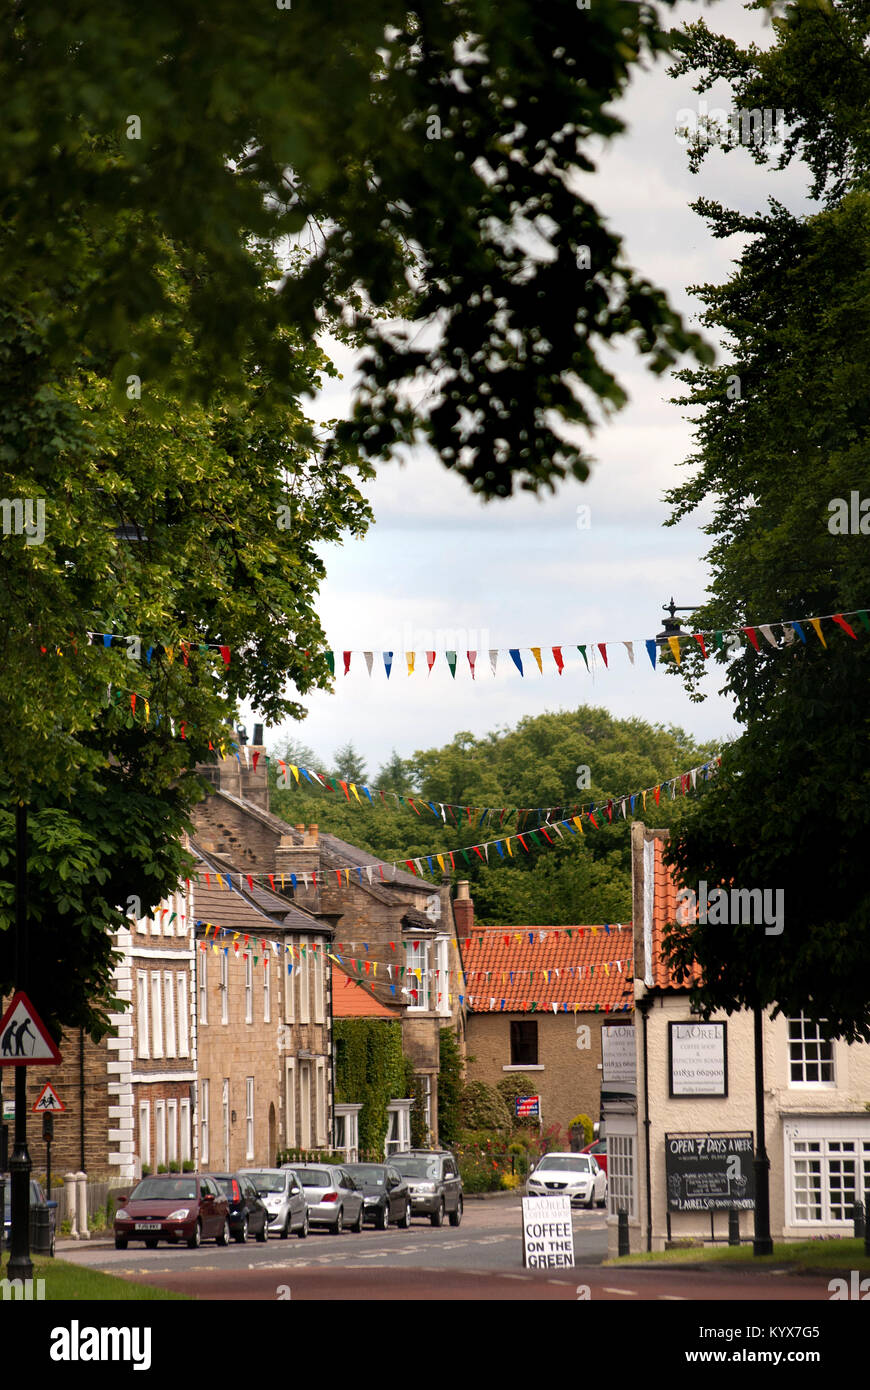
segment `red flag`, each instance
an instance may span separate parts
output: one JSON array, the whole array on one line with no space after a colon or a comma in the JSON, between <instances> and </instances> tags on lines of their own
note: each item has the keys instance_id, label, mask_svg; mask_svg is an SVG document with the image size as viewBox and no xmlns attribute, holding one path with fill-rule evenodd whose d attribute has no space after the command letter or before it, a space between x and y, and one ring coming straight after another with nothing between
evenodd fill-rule
<instances>
[{"instance_id":1,"label":"red flag","mask_svg":"<svg viewBox=\"0 0 870 1390\"><path fill-rule=\"evenodd\" d=\"M349 673L352 651L343 651L344 673L346 675Z\"/></svg>"},{"instance_id":2,"label":"red flag","mask_svg":"<svg viewBox=\"0 0 870 1390\"><path fill-rule=\"evenodd\" d=\"M528 847L525 842L521 834L517 834L517 838L527 853L529 852Z\"/></svg>"},{"instance_id":3,"label":"red flag","mask_svg":"<svg viewBox=\"0 0 870 1390\"><path fill-rule=\"evenodd\" d=\"M468 651L467 656L473 680L475 677L475 673L476 651Z\"/></svg>"},{"instance_id":4,"label":"red flag","mask_svg":"<svg viewBox=\"0 0 870 1390\"><path fill-rule=\"evenodd\" d=\"M349 801L349 794L348 787L347 783L343 781L339 781L339 784L343 790L347 800Z\"/></svg>"},{"instance_id":5,"label":"red flag","mask_svg":"<svg viewBox=\"0 0 870 1390\"><path fill-rule=\"evenodd\" d=\"M849 636L855 640L857 640L856 634L852 628L846 622L841 614L833 614L833 619Z\"/></svg>"},{"instance_id":6,"label":"red flag","mask_svg":"<svg viewBox=\"0 0 870 1390\"><path fill-rule=\"evenodd\" d=\"M226 667L229 667L230 663L230 647L225 645L220 646L220 651Z\"/></svg>"},{"instance_id":7,"label":"red flag","mask_svg":"<svg viewBox=\"0 0 870 1390\"><path fill-rule=\"evenodd\" d=\"M187 666L189 665L188 659L189 643L182 641L180 645L182 653L184 665Z\"/></svg>"},{"instance_id":8,"label":"red flag","mask_svg":"<svg viewBox=\"0 0 870 1390\"><path fill-rule=\"evenodd\" d=\"M704 637L702 633L694 634L695 639L699 644L704 658L706 661L708 655L704 641Z\"/></svg>"},{"instance_id":9,"label":"red flag","mask_svg":"<svg viewBox=\"0 0 870 1390\"><path fill-rule=\"evenodd\" d=\"M254 886L252 877L249 873L246 876L249 886L249 890L252 891Z\"/></svg>"},{"instance_id":10,"label":"red flag","mask_svg":"<svg viewBox=\"0 0 870 1390\"><path fill-rule=\"evenodd\" d=\"M253 751L253 770L256 771L258 761L261 755L260 749Z\"/></svg>"},{"instance_id":11,"label":"red flag","mask_svg":"<svg viewBox=\"0 0 870 1390\"><path fill-rule=\"evenodd\" d=\"M744 630L756 651L760 651L760 650L754 627L745 627Z\"/></svg>"},{"instance_id":12,"label":"red flag","mask_svg":"<svg viewBox=\"0 0 870 1390\"><path fill-rule=\"evenodd\" d=\"M606 668L608 666L608 661L605 643L598 643L597 645L600 652Z\"/></svg>"},{"instance_id":13,"label":"red flag","mask_svg":"<svg viewBox=\"0 0 870 1390\"><path fill-rule=\"evenodd\" d=\"M433 651L427 651L426 654L429 672L431 675L431 670L435 661L436 657L436 653Z\"/></svg>"},{"instance_id":14,"label":"red flag","mask_svg":"<svg viewBox=\"0 0 870 1390\"><path fill-rule=\"evenodd\" d=\"M599 828L594 816L594 815L591 811L588 813L590 822L592 823L595 828Z\"/></svg>"},{"instance_id":15,"label":"red flag","mask_svg":"<svg viewBox=\"0 0 870 1390\"><path fill-rule=\"evenodd\" d=\"M551 650L560 675L562 674L564 665L563 657L561 647L554 646Z\"/></svg>"},{"instance_id":16,"label":"red flag","mask_svg":"<svg viewBox=\"0 0 870 1390\"><path fill-rule=\"evenodd\" d=\"M656 804L658 805L660 801L660 794L661 788L659 784L654 791L654 795Z\"/></svg>"},{"instance_id":17,"label":"red flag","mask_svg":"<svg viewBox=\"0 0 870 1390\"><path fill-rule=\"evenodd\" d=\"M268 876L273 890L275 890L275 886L274 875L270 873Z\"/></svg>"},{"instance_id":18,"label":"red flag","mask_svg":"<svg viewBox=\"0 0 870 1390\"><path fill-rule=\"evenodd\" d=\"M132 692L131 697L131 710L135 713L136 698L136 694Z\"/></svg>"}]
</instances>

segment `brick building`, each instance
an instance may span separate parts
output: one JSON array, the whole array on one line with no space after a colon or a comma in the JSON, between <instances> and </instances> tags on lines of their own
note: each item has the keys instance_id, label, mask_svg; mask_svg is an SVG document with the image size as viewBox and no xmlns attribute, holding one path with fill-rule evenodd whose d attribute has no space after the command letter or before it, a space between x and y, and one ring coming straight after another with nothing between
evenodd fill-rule
<instances>
[{"instance_id":1,"label":"brick building","mask_svg":"<svg viewBox=\"0 0 870 1390\"><path fill-rule=\"evenodd\" d=\"M493 1086L513 1074L528 1075L541 1099L542 1127L557 1124L564 1129L578 1113L598 1119L601 1101L602 1027L630 1018L633 1007L632 931L630 925L476 927L473 922L473 906L465 885L460 882L457 919L462 925L468 1012L466 1021L467 1081L479 1080Z\"/></svg>"}]
</instances>

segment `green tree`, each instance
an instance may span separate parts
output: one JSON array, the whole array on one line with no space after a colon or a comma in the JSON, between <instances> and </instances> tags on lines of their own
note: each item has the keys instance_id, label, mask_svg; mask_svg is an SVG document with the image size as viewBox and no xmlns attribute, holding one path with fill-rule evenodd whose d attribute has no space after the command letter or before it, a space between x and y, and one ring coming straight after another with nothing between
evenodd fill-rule
<instances>
[{"instance_id":1,"label":"green tree","mask_svg":"<svg viewBox=\"0 0 870 1390\"><path fill-rule=\"evenodd\" d=\"M825 1020L825 1031L848 1040L870 1039L870 892L862 865L870 817L870 774L858 752L870 726L870 646L860 618L851 618L855 639L829 620L822 624L823 645L809 624L802 636L776 621L865 608L870 580L866 537L839 529L836 500L865 492L870 471L870 336L867 331L870 276L870 207L864 127L847 136L846 111L866 84L865 9L846 3L817 13L790 8L771 56L732 51L729 74L739 101L774 102L790 79L790 119L817 183L828 184L829 206L812 216L796 218L775 202L767 216L746 217L702 203L716 237L740 232L750 239L725 285L703 287L704 322L726 336L731 360L716 369L687 373L688 404L701 410L691 478L671 494L674 521L710 504L711 599L692 619L701 629L730 631L773 619L777 651L761 637L759 653L745 643L739 657L715 652L745 730L724 754L720 776L688 810L669 855L682 883L695 891L700 882L784 893L781 936L759 925L680 921L668 939L670 959L685 979L695 959L704 973L694 997L707 1009L764 1006ZM709 75L722 75L725 50L696 33L685 58ZM702 660L700 652L683 663L682 677L694 692Z\"/></svg>"},{"instance_id":2,"label":"green tree","mask_svg":"<svg viewBox=\"0 0 870 1390\"><path fill-rule=\"evenodd\" d=\"M535 490L588 472L586 455L569 434L626 399L601 350L627 338L659 373L685 351L705 351L658 291L625 263L621 247L573 176L595 169L593 151L624 129L614 109L637 65L667 50L668 38L652 5L607 0L582 9L572 0L492 6L485 0L423 0L411 11L392 0L368 0L343 8L252 6L242 0L214 0L206 16L189 0L155 0L146 9L59 8L47 16L19 3L12 6L0 58L5 117L0 125L0 298L19 295L36 321L51 323L53 362L59 371L97 344L120 393L131 374L207 401L227 383L244 399L250 388L244 364L255 358L273 380L284 380L293 366L284 335L289 330L309 341L325 323L362 349L355 415L325 453L352 440L375 457L422 437L483 496L507 496L516 481ZM169 237L190 295L183 324L174 317L161 248ZM301 245L304 258L277 275L250 256L251 245ZM436 387L411 407L404 386L422 376Z\"/></svg>"},{"instance_id":3,"label":"green tree","mask_svg":"<svg viewBox=\"0 0 870 1390\"><path fill-rule=\"evenodd\" d=\"M333 759L334 776L344 781L356 784L365 782L366 770L365 761L357 752L352 742L349 741L335 751Z\"/></svg>"},{"instance_id":4,"label":"green tree","mask_svg":"<svg viewBox=\"0 0 870 1390\"><path fill-rule=\"evenodd\" d=\"M442 1027L440 1031L439 1044L438 1107L438 1124L439 1140L443 1147L451 1148L458 1142L461 1125L461 1096L463 1071L461 1050L455 1032L450 1027Z\"/></svg>"}]
</instances>

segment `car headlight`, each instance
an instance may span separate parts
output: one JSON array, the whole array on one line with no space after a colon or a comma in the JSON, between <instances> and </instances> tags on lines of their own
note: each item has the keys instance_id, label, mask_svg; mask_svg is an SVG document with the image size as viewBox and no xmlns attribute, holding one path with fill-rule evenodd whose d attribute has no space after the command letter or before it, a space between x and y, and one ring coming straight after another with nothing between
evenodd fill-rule
<instances>
[{"instance_id":1,"label":"car headlight","mask_svg":"<svg viewBox=\"0 0 870 1390\"><path fill-rule=\"evenodd\" d=\"M183 1220L187 1218L190 1213L188 1208L182 1208L175 1211L168 1216L167 1220Z\"/></svg>"},{"instance_id":2,"label":"car headlight","mask_svg":"<svg viewBox=\"0 0 870 1390\"><path fill-rule=\"evenodd\" d=\"M128 1213L125 1208L116 1212L116 1219L125 1220L130 1219Z\"/></svg>"},{"instance_id":3,"label":"car headlight","mask_svg":"<svg viewBox=\"0 0 870 1390\"><path fill-rule=\"evenodd\" d=\"M416 1185L416 1192L423 1194L431 1194L436 1192L436 1184L432 1182L421 1182Z\"/></svg>"}]
</instances>

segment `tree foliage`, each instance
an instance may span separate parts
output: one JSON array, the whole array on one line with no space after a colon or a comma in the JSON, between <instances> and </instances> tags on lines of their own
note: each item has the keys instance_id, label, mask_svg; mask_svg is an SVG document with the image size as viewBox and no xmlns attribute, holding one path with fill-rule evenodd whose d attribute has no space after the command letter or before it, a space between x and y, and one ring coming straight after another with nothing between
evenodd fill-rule
<instances>
[{"instance_id":1,"label":"tree foliage","mask_svg":"<svg viewBox=\"0 0 870 1390\"><path fill-rule=\"evenodd\" d=\"M243 364L255 359L275 382L294 375L287 331L309 340L326 325L363 349L354 417L326 448L361 447L375 457L422 437L483 496L508 496L516 480L534 490L588 471L586 457L565 427L592 427L598 409L620 406L625 398L601 351L618 340L632 341L657 373L686 351L706 353L660 292L624 262L620 244L574 179L595 168L593 151L624 128L613 108L638 64L665 51L669 40L652 5L606 0L584 9L571 0L516 0L494 7L486 0L421 0L410 10L393 0L289 8L216 0L206 13L190 0L154 0L146 8L12 5L0 54L4 113L0 136L0 299L22 294L36 320L50 323L54 363L69 365L97 343L106 356L100 368L120 389L129 373L212 402L224 381L244 398L250 390ZM189 294L184 322L178 322L163 269L163 242L169 238ZM251 244L304 248L304 261L274 274L250 255ZM433 386L412 405L406 388L420 379Z\"/></svg>"}]
</instances>

